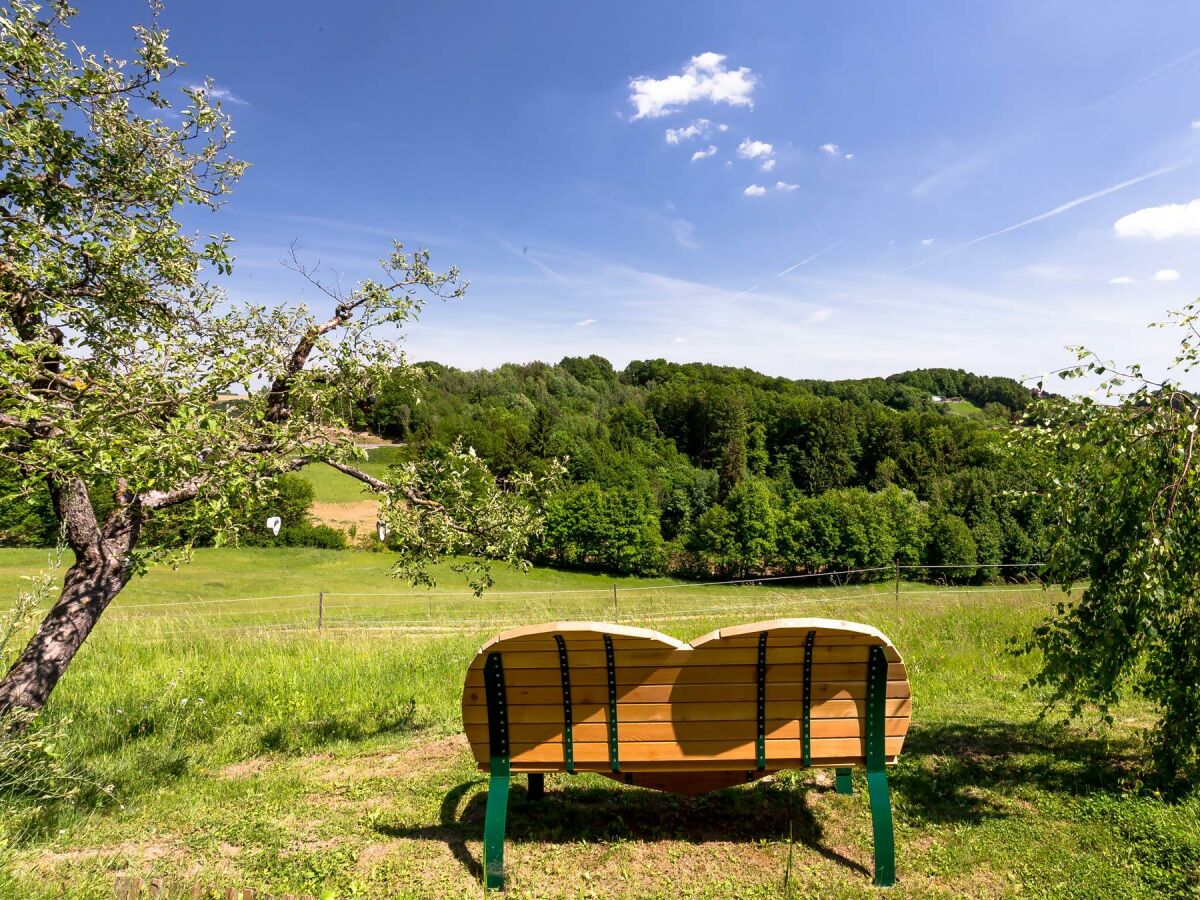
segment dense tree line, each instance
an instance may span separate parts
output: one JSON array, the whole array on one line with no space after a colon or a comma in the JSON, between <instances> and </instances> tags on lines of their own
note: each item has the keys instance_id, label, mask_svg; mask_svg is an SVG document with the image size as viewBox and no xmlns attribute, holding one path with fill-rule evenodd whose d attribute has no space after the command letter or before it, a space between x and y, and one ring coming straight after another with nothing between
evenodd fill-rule
<instances>
[{"instance_id":1,"label":"dense tree line","mask_svg":"<svg viewBox=\"0 0 1200 900\"><path fill-rule=\"evenodd\" d=\"M635 361L619 372L604 358L589 356L470 372L425 362L418 384L407 370L384 382L371 400L347 411L358 426L407 445L401 457L465 441L498 475L545 470L554 458L566 461L567 483L548 503L545 528L535 549L541 562L629 573L737 576L913 566L957 566L947 577L968 580L994 576L994 564L1037 560L1042 530L1028 496L1040 476L1004 449L1006 427L1029 403L1029 391L1013 380L944 369L915 370L884 378L838 381L788 380L743 369L657 360ZM280 486L289 512L280 539L265 539L258 528L245 530L254 542L339 546L339 541L306 525L304 484L287 478ZM45 500L33 497L0 512L0 542L43 543L53 538ZM933 397L969 400L977 414L962 415ZM246 521L257 522L262 510L246 510Z\"/></svg>"},{"instance_id":2,"label":"dense tree line","mask_svg":"<svg viewBox=\"0 0 1200 900\"><path fill-rule=\"evenodd\" d=\"M658 360L636 361L617 372L606 359L592 356L467 372L428 362L424 384L384 384L373 404L359 411L361 424L413 448L447 444L460 436L499 473L538 470L553 458L565 459L570 483L551 501L538 551L543 562L624 572L738 576L893 566L960 566L951 576L969 580L995 574L988 565L1036 560L1041 529L1028 495L1038 476L1003 448L1005 432L1030 401L1030 392L1016 381L945 369L916 370L884 378L838 381L788 380L744 369ZM965 417L934 398L960 398L974 405L976 414Z\"/></svg>"}]
</instances>

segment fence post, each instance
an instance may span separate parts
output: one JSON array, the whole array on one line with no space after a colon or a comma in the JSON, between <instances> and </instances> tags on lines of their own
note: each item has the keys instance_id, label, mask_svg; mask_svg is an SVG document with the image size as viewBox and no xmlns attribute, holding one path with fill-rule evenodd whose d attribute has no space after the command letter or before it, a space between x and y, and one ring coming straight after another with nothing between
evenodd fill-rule
<instances>
[{"instance_id":1,"label":"fence post","mask_svg":"<svg viewBox=\"0 0 1200 900\"><path fill-rule=\"evenodd\" d=\"M619 621L618 589L616 584L613 584L613 590L614 621Z\"/></svg>"},{"instance_id":2,"label":"fence post","mask_svg":"<svg viewBox=\"0 0 1200 900\"><path fill-rule=\"evenodd\" d=\"M318 629L319 631L323 630L324 593L319 591L318 610Z\"/></svg>"},{"instance_id":3,"label":"fence post","mask_svg":"<svg viewBox=\"0 0 1200 900\"><path fill-rule=\"evenodd\" d=\"M897 556L894 561L895 569L895 610L898 620L900 615L900 565Z\"/></svg>"}]
</instances>

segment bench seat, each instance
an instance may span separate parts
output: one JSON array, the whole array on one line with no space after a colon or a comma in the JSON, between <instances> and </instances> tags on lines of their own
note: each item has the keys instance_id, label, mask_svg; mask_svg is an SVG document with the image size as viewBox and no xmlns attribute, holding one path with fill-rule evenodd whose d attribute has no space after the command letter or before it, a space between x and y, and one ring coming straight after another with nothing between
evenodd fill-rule
<instances>
[{"instance_id":1,"label":"bench seat","mask_svg":"<svg viewBox=\"0 0 1200 900\"><path fill-rule=\"evenodd\" d=\"M911 693L903 659L885 635L868 625L823 618L773 620L720 629L687 644L653 630L593 622L558 622L507 630L483 646L467 670L463 699L464 730L480 768L491 773L485 831L485 880L488 888L503 888L503 843L508 781L512 773L529 773L532 795L540 795L544 772L596 772L628 784L682 794L695 794L742 784L779 770L818 767L836 768L838 791L849 792L851 767L866 767L875 829L875 883L889 886L894 880L892 825L885 767L899 756L911 717Z\"/></svg>"}]
</instances>

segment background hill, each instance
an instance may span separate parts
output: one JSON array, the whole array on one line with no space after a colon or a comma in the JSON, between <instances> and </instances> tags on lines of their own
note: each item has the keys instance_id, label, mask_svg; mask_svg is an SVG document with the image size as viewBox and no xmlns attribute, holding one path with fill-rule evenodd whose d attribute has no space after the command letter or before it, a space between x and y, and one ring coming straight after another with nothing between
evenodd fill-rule
<instances>
[{"instance_id":1,"label":"background hill","mask_svg":"<svg viewBox=\"0 0 1200 900\"><path fill-rule=\"evenodd\" d=\"M1037 556L1039 525L1026 494L1035 476L1003 449L1003 433L1030 401L1030 391L1014 380L945 369L920 369L881 378L844 381L790 380L739 368L645 360L616 371L606 359L594 356L468 372L430 362L421 365L428 377L416 386L401 380L385 384L373 402L356 411L358 426L406 446L374 452L372 461L403 460L407 455L462 439L500 474L542 469L551 458L566 459L569 483L553 501L537 556L543 562L639 574L739 575L884 566L1023 563ZM313 475L321 494L336 489L329 473Z\"/></svg>"},{"instance_id":2,"label":"background hill","mask_svg":"<svg viewBox=\"0 0 1200 900\"><path fill-rule=\"evenodd\" d=\"M415 455L463 440L500 475L545 469L553 458L566 461L567 481L549 503L546 528L535 549L538 562L624 574L696 576L743 576L916 566L957 566L955 578L980 581L1038 558L1040 525L1030 497L1041 476L1004 447L1004 432L1030 401L1030 391L1012 379L944 369L919 369L881 378L844 381L790 380L739 368L637 360L620 372L599 356L467 372L428 361L418 384L398 373L352 415L370 442L395 442L372 450L366 467L377 475ZM322 465L281 480L282 498L244 513L244 542L333 547L374 542L375 503L353 480ZM52 543L55 529L46 496L8 502L0 513L0 543L20 545ZM284 533L273 539L260 526L268 513L284 516Z\"/></svg>"}]
</instances>

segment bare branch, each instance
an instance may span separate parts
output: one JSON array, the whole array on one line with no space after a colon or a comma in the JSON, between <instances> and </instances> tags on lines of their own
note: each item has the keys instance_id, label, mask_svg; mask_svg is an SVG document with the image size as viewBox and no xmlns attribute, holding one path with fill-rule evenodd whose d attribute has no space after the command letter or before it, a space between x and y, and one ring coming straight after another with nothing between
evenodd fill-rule
<instances>
[{"instance_id":1,"label":"bare branch","mask_svg":"<svg viewBox=\"0 0 1200 900\"><path fill-rule=\"evenodd\" d=\"M340 462L327 460L326 463L332 467L366 484L377 492L384 493L388 492L392 488L387 483L359 469Z\"/></svg>"},{"instance_id":2,"label":"bare branch","mask_svg":"<svg viewBox=\"0 0 1200 900\"><path fill-rule=\"evenodd\" d=\"M195 476L176 487L168 490L151 490L138 495L133 500L133 504L147 510L161 509L191 500L195 498L208 480L208 476Z\"/></svg>"}]
</instances>

